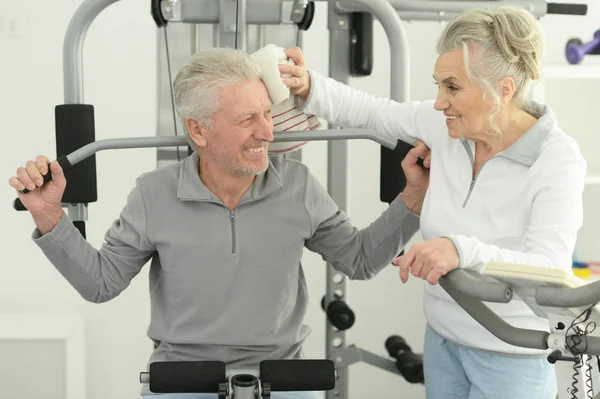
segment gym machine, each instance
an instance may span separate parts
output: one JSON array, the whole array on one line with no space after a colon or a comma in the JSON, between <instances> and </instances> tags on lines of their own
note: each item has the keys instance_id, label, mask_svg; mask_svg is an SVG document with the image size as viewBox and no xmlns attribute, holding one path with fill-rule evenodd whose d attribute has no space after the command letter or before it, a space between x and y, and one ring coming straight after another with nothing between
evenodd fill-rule
<instances>
[{"instance_id":1,"label":"gym machine","mask_svg":"<svg viewBox=\"0 0 600 399\"><path fill-rule=\"evenodd\" d=\"M83 74L82 53L86 32L93 20L106 8L119 0L84 0L71 20L65 36L63 50L64 104L57 106L55 112L57 157L64 169L69 184L63 198L63 206L67 208L69 217L85 238L85 222L88 218L87 205L97 200L95 152L110 149L157 147L188 147L184 136L169 136L115 139L95 141L94 106L84 103L82 78ZM409 101L409 45L401 20L419 20L442 21L468 9L485 5L487 9L516 4L515 1L496 0L492 1L435 0L424 2L416 0L317 0L327 2L330 57L329 76L346 84L350 76L370 75L372 62L373 17L381 22L389 41L391 56L391 98L400 102ZM171 23L214 24L215 45L246 49L248 25L277 25L291 22L297 25L299 33L310 26L314 12L314 2L305 0L152 0L151 13L159 29ZM401 338L393 336L386 341L386 349L394 361L345 343L345 330L353 324L353 314L345 302L346 280L328 264L327 273L327 292L322 305L328 316L326 340L326 358L335 363L335 388L327 393L328 398L348 398L347 367L361 361L405 377L411 382L423 382L419 358ZM381 140L372 132L362 129L340 129L332 125L328 130L275 134L275 141L299 141L328 140L328 191L341 209L347 209L347 139L371 139L382 145L380 200L390 202L403 188L406 181L397 167L408 149L406 144ZM586 15L587 5L548 3L544 0L521 0L522 5L538 18L552 14ZM13 205L16 209L25 210L18 198Z\"/></svg>"},{"instance_id":2,"label":"gym machine","mask_svg":"<svg viewBox=\"0 0 600 399\"><path fill-rule=\"evenodd\" d=\"M591 41L584 43L581 39L577 38L573 38L569 40L566 45L565 54L567 59L570 64L579 64L583 60L586 55L600 55L600 29L595 32Z\"/></svg>"},{"instance_id":3,"label":"gym machine","mask_svg":"<svg viewBox=\"0 0 600 399\"><path fill-rule=\"evenodd\" d=\"M472 275L468 272L456 270L440 280L440 284L457 303L478 322L495 336L506 343L521 347L551 351L546 360L555 365L558 387L558 399L594 399L594 390L599 391L598 368L594 369L590 358L600 356L600 336L592 336L597 322L600 320L600 281L587 284L566 270L524 265L490 262L485 265L484 276ZM486 306L482 301L501 303L509 303L516 296L527 304L536 315L548 320L550 332L517 328L504 321Z\"/></svg>"},{"instance_id":4,"label":"gym machine","mask_svg":"<svg viewBox=\"0 0 600 399\"><path fill-rule=\"evenodd\" d=\"M590 336L600 318L600 281L587 285L568 271L534 266L490 262L485 267L484 276L460 269L455 270L440 279L440 285L460 306L485 328L502 341L520 347L551 351L547 358L548 362L555 364L558 383L558 399L594 399L594 383L598 378L598 370L593 370L590 360L592 356L600 357L600 336ZM234 392L234 398L253 399L268 398L272 391L286 391L328 390L330 395L335 384L334 379L341 369L335 369L332 360L280 360L261 363L259 373L249 374L234 374L229 380L226 376L224 363L216 362L163 362L151 364L150 373L141 373L140 381L150 384L152 392L206 392L219 393L219 398L227 398L227 392ZM509 324L496 315L484 302L507 303L515 299L515 294L531 308L537 316L546 318L550 324L550 332L517 328ZM398 336L387 341L386 346L402 349L404 344Z\"/></svg>"}]
</instances>

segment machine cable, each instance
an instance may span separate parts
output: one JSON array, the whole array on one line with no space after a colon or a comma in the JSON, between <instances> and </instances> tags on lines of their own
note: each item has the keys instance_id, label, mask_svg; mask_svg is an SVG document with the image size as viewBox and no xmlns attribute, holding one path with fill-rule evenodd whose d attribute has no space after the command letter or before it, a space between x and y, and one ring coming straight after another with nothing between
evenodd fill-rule
<instances>
[{"instance_id":1,"label":"machine cable","mask_svg":"<svg viewBox=\"0 0 600 399\"><path fill-rule=\"evenodd\" d=\"M234 48L237 49L238 49L238 45L239 27L239 0L236 0L236 14L235 21L236 19L235 26L235 37Z\"/></svg>"},{"instance_id":2,"label":"machine cable","mask_svg":"<svg viewBox=\"0 0 600 399\"><path fill-rule=\"evenodd\" d=\"M593 332L596 328L596 323L593 321L588 322L593 308L597 304L593 304L582 312L579 316L575 318L567 330L566 335L569 339L565 340L565 345L570 352L574 354L573 371L571 389L571 399L577 399L577 394L579 390L577 386L579 382L579 373L585 362L586 367L584 384L586 388L586 398L593 399L592 382L591 368L589 366L590 356L585 356L585 360L583 355L587 350L587 336ZM581 350L577 347L583 342L583 349ZM569 335L570 331L574 335Z\"/></svg>"},{"instance_id":3,"label":"machine cable","mask_svg":"<svg viewBox=\"0 0 600 399\"><path fill-rule=\"evenodd\" d=\"M171 104L173 119L173 124L175 136L179 135L178 134L177 123L175 107L174 95L173 84L170 59L168 42L167 27L166 24L163 28L164 34L166 55L167 67L169 79L169 86L170 90ZM178 162L181 161L179 151L179 147L176 147L177 158Z\"/></svg>"}]
</instances>

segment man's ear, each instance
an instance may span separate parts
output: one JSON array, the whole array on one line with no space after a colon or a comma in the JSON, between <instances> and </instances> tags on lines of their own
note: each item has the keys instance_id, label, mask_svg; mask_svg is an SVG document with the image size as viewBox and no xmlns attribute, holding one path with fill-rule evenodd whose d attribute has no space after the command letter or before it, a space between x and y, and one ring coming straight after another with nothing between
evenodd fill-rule
<instances>
[{"instance_id":1,"label":"man's ear","mask_svg":"<svg viewBox=\"0 0 600 399\"><path fill-rule=\"evenodd\" d=\"M207 130L201 126L198 121L189 117L185 119L185 124L188 131L191 139L198 148L203 148L207 146L207 141L205 135Z\"/></svg>"},{"instance_id":2,"label":"man's ear","mask_svg":"<svg viewBox=\"0 0 600 399\"><path fill-rule=\"evenodd\" d=\"M505 77L501 82L502 103L505 105L509 103L512 101L515 91L515 83L512 77Z\"/></svg>"}]
</instances>

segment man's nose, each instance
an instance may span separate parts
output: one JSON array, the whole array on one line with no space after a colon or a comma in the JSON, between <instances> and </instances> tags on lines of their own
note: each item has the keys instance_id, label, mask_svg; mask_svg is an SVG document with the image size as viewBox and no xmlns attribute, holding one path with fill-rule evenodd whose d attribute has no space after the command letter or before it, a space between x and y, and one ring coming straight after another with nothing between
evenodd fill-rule
<instances>
[{"instance_id":1,"label":"man's nose","mask_svg":"<svg viewBox=\"0 0 600 399\"><path fill-rule=\"evenodd\" d=\"M259 140L267 141L268 142L272 142L274 138L274 129L272 119L268 118L263 118L261 122L257 127L254 133L255 138Z\"/></svg>"}]
</instances>

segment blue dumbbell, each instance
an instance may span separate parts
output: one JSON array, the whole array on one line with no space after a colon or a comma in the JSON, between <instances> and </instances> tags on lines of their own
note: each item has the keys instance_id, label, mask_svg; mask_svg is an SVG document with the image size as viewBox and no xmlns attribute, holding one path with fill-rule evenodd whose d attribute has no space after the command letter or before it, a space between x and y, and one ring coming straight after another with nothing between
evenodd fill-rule
<instances>
[{"instance_id":1,"label":"blue dumbbell","mask_svg":"<svg viewBox=\"0 0 600 399\"><path fill-rule=\"evenodd\" d=\"M600 29L594 33L594 37L591 41L587 43L583 43L580 39L571 39L567 42L566 51L566 58L570 64L576 64L580 63L583 59L585 55L591 53L600 48Z\"/></svg>"}]
</instances>

